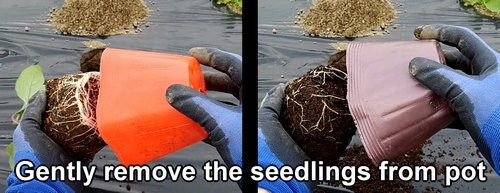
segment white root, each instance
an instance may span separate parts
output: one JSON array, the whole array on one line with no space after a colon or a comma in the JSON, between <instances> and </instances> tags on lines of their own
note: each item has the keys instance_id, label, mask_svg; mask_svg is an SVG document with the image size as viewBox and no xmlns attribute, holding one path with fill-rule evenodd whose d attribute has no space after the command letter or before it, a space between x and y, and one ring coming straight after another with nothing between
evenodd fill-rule
<instances>
[{"instance_id":1,"label":"white root","mask_svg":"<svg viewBox=\"0 0 500 193\"><path fill-rule=\"evenodd\" d=\"M287 96L286 99L286 101L290 100L295 103L295 104L301 108L301 119L299 124L301 128L307 132L309 132L309 128L308 130L302 123L306 121L308 121L304 119L304 109L302 105L293 99ZM293 132L291 133L293 133L295 129L291 131Z\"/></svg>"},{"instance_id":2,"label":"white root","mask_svg":"<svg viewBox=\"0 0 500 193\"><path fill-rule=\"evenodd\" d=\"M311 94L312 97L329 97L334 98L340 100L346 100L346 98L344 98L332 95L325 95Z\"/></svg>"},{"instance_id":3,"label":"white root","mask_svg":"<svg viewBox=\"0 0 500 193\"><path fill-rule=\"evenodd\" d=\"M327 128L325 125L334 121L342 116L350 116L350 113L341 113L333 109L329 106L325 100L340 100L344 101L348 100L344 97L336 96L332 94L318 94L314 93L310 95L310 98L316 97L321 98L323 105L320 116L313 116L318 118L315 120L315 124L309 128L302 124L311 120L306 119L304 112L304 106L302 105L307 104L307 101L301 101L303 104L293 99L298 96L297 95L301 93L302 89L309 87L312 87L319 90L317 93L325 93L325 91L320 89L326 82L326 78L337 78L343 80L347 80L347 74L344 72L334 67L330 66L324 66L322 70L315 70L310 72L313 78L318 78L322 79L320 83L313 85L301 85L296 89L291 91L290 95L287 95L285 101L288 107L290 106L289 102L291 102L299 107L301 112L299 126L302 133L308 133L312 131L316 130L320 131L320 126L323 126L323 128ZM338 116L332 119L325 116L326 112L332 112ZM303 80L305 76L303 76L295 82L297 84ZM333 127L331 127L329 132L333 132ZM294 128L293 133L296 128Z\"/></svg>"},{"instance_id":4,"label":"white root","mask_svg":"<svg viewBox=\"0 0 500 193\"><path fill-rule=\"evenodd\" d=\"M64 114L56 113L59 120L65 120L59 122L52 120L54 125L62 125L70 123L78 122L78 126L71 128L65 128L67 132L72 133L72 130L81 126L86 126L92 129L80 134L72 136L65 141L69 141L82 136L87 136L89 131L90 132L98 133L97 129L97 125L95 113L96 106L91 102L90 95L91 90L87 90L85 87L91 78L99 80L100 76L99 72L89 72L80 75L84 76L80 78L74 77L68 77L69 80L59 82L58 87L49 97L53 98L55 97L58 102L57 106L52 107L52 108L49 112L62 112L66 109L76 106L79 111L77 115L72 115L69 113ZM70 89L74 89L74 92L67 92L60 96L62 91L72 90ZM63 131L56 131L60 133ZM88 89L93 89L89 87Z\"/></svg>"}]
</instances>

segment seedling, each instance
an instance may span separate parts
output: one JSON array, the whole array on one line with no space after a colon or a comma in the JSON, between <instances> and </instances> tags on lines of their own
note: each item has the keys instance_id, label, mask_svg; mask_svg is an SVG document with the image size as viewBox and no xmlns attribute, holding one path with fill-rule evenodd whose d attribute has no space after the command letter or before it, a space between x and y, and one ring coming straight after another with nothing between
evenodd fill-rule
<instances>
[{"instance_id":1,"label":"seedling","mask_svg":"<svg viewBox=\"0 0 500 193\"><path fill-rule=\"evenodd\" d=\"M36 92L43 90L47 92L47 107L42 116L41 130L56 143L66 152L75 159L88 163L92 161L95 154L105 146L106 144L99 135L95 118L95 111L97 103L97 97L99 89L99 80L100 76L98 72L91 72L73 75L66 75L60 78L50 79L44 84L44 78L41 66L36 64L23 70L16 83L16 92L19 98L24 101L23 107L12 116L12 121L17 125L20 121L29 100ZM9 155L9 165L13 170L14 162L14 148L11 142L6 149Z\"/></svg>"},{"instance_id":2,"label":"seedling","mask_svg":"<svg viewBox=\"0 0 500 193\"><path fill-rule=\"evenodd\" d=\"M13 123L17 125L20 121L29 100L35 93L41 90L45 90L44 78L41 66L37 63L23 70L18 78L16 82L15 88L17 95L24 103L21 109L14 114L13 113L12 119ZM13 143L10 143L6 149L9 155L9 164L12 170L14 166L14 150Z\"/></svg>"}]
</instances>

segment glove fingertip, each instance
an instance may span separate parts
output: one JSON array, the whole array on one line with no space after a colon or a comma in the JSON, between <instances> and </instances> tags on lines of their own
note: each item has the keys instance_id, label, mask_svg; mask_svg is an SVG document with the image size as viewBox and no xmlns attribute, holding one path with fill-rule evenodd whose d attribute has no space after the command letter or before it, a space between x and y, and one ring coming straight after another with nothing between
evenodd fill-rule
<instances>
[{"instance_id":1,"label":"glove fingertip","mask_svg":"<svg viewBox=\"0 0 500 193\"><path fill-rule=\"evenodd\" d=\"M189 50L188 52L190 56L192 56L198 52L205 49L202 48L204 47L194 47L190 49Z\"/></svg>"},{"instance_id":2,"label":"glove fingertip","mask_svg":"<svg viewBox=\"0 0 500 193\"><path fill-rule=\"evenodd\" d=\"M173 105L179 101L185 100L187 98L192 95L191 92L194 91L190 87L180 84L173 84L167 88L166 91L166 98L168 102L172 105Z\"/></svg>"},{"instance_id":3,"label":"glove fingertip","mask_svg":"<svg viewBox=\"0 0 500 193\"><path fill-rule=\"evenodd\" d=\"M419 26L414 29L414 36L418 39L422 40L429 39L434 39L438 38L438 29L443 25L437 24L435 25L427 25Z\"/></svg>"},{"instance_id":4,"label":"glove fingertip","mask_svg":"<svg viewBox=\"0 0 500 193\"><path fill-rule=\"evenodd\" d=\"M214 50L219 50L215 48L197 47L192 47L188 52L190 56L195 58L202 64L206 65L210 65L210 53L214 52Z\"/></svg>"},{"instance_id":5,"label":"glove fingertip","mask_svg":"<svg viewBox=\"0 0 500 193\"><path fill-rule=\"evenodd\" d=\"M453 86L456 85L460 85L460 82L465 82L468 76L463 73L458 72L451 68L447 66L430 59L418 57L410 60L409 70L411 75L421 84L434 92L439 95L449 100L453 100L463 92L461 86Z\"/></svg>"},{"instance_id":6,"label":"glove fingertip","mask_svg":"<svg viewBox=\"0 0 500 193\"><path fill-rule=\"evenodd\" d=\"M190 99L199 98L204 101L209 101L215 104L220 105L220 103L211 99L207 96L202 93L195 90L188 86L180 84L173 84L167 88L166 93L166 99L170 105L179 111L185 114L191 114L195 110L200 107L200 104Z\"/></svg>"},{"instance_id":7,"label":"glove fingertip","mask_svg":"<svg viewBox=\"0 0 500 193\"><path fill-rule=\"evenodd\" d=\"M430 59L421 57L416 57L410 61L409 70L410 74L418 81L422 84L430 88L432 88L432 83L446 76L436 71L440 69L448 70L446 69L450 67L448 67L442 64Z\"/></svg>"},{"instance_id":8,"label":"glove fingertip","mask_svg":"<svg viewBox=\"0 0 500 193\"><path fill-rule=\"evenodd\" d=\"M415 57L410 61L409 70L410 74L415 77L418 76L419 73L422 72L423 69L430 66L429 63L430 63L429 59L421 57Z\"/></svg>"}]
</instances>

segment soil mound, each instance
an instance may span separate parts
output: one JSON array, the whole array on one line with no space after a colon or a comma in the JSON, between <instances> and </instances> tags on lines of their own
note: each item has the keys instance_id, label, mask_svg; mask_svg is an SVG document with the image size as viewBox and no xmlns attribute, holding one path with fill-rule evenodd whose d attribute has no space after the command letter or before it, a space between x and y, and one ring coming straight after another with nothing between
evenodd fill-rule
<instances>
[{"instance_id":1,"label":"soil mound","mask_svg":"<svg viewBox=\"0 0 500 193\"><path fill-rule=\"evenodd\" d=\"M337 165L338 158L342 155L356 131L355 123L350 114L346 98L347 92L347 78L345 62L345 51L332 56L327 66L322 66L312 69L303 76L290 83L285 89L285 94L280 121L285 129L297 143L312 160L321 160L327 165Z\"/></svg>"},{"instance_id":2,"label":"soil mound","mask_svg":"<svg viewBox=\"0 0 500 193\"><path fill-rule=\"evenodd\" d=\"M108 36L126 33L128 32L124 29L137 27L141 22L147 19L149 12L143 0L108 0L104 1L100 0L66 0L65 3L60 10L54 12L52 23L64 34L68 34L86 36Z\"/></svg>"},{"instance_id":3,"label":"soil mound","mask_svg":"<svg viewBox=\"0 0 500 193\"><path fill-rule=\"evenodd\" d=\"M396 12L393 6L389 0L315 0L309 10L299 16L300 22L300 26L306 30L310 35L326 37L345 37L352 38L373 35L372 31L383 30L396 18Z\"/></svg>"}]
</instances>

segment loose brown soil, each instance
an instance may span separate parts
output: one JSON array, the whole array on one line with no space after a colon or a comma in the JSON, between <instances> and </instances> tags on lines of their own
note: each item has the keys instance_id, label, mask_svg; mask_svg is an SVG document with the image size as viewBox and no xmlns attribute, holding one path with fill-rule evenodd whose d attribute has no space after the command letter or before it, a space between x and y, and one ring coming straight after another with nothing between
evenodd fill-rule
<instances>
[{"instance_id":1,"label":"loose brown soil","mask_svg":"<svg viewBox=\"0 0 500 193\"><path fill-rule=\"evenodd\" d=\"M348 43L343 42L339 42L337 43L331 43L330 46L331 46L335 49L341 51L345 51L347 49L348 45Z\"/></svg>"},{"instance_id":2,"label":"loose brown soil","mask_svg":"<svg viewBox=\"0 0 500 193\"><path fill-rule=\"evenodd\" d=\"M363 146L355 145L352 147L347 149L344 155L339 162L339 167L350 166L354 166L358 167L363 166L368 166L370 169L371 178L367 181L358 181L352 186L346 188L353 191L357 193L375 193L384 192L399 193L410 192L415 187L408 182L404 182L398 179L391 181L381 181L380 176L380 172L378 168L373 164L371 160L368 156ZM390 165L406 166L429 165L422 161L423 152L422 148L425 144L421 144L420 146L413 149L402 155L395 158L390 161ZM328 184L336 186L342 185L338 182L331 182Z\"/></svg>"},{"instance_id":3,"label":"loose brown soil","mask_svg":"<svg viewBox=\"0 0 500 193\"><path fill-rule=\"evenodd\" d=\"M84 73L92 71L100 72L100 62L104 49L94 49L82 55L82 57L80 60L80 71L82 71Z\"/></svg>"},{"instance_id":4,"label":"loose brown soil","mask_svg":"<svg viewBox=\"0 0 500 193\"><path fill-rule=\"evenodd\" d=\"M311 36L334 37L344 37L353 38L379 34L372 31L384 30L389 24L395 20L396 16L396 12L393 6L389 0L315 0L308 11L298 16L300 20L300 26L306 30ZM383 32L388 33L388 31Z\"/></svg>"},{"instance_id":5,"label":"loose brown soil","mask_svg":"<svg viewBox=\"0 0 500 193\"><path fill-rule=\"evenodd\" d=\"M369 166L371 177L368 181L362 181L358 180L354 185L346 188L357 193L378 193L382 192L401 193L419 192L428 193L453 192L468 192L461 190L468 189L466 185L462 184L458 186L454 186L448 187L444 185L445 181L445 167L449 164L440 163L437 159L445 157L463 165L467 157L454 158L457 151L467 151L470 156L476 156L479 158L483 158L475 145L463 149L460 145L452 146L452 148L444 148L433 146L431 140L428 140L408 152L390 160L389 165L404 166L408 166L412 167L419 166L431 166L436 168L437 176L437 180L441 185L431 185L424 187L418 184L418 187L413 186L411 182L404 182L399 179L396 173L396 181L381 181L379 169L372 162L368 156L363 146L355 144L351 147L347 148L344 154L339 161L338 167L353 166L359 167L362 166ZM470 137L462 135L462 137L443 139L444 145L453 140L459 141L464 140L470 140ZM325 183L336 187L341 185L339 181L332 181ZM319 188L315 193L322 193L327 191ZM486 173L494 173L493 169L489 169ZM485 187L482 190L488 192Z\"/></svg>"},{"instance_id":6,"label":"loose brown soil","mask_svg":"<svg viewBox=\"0 0 500 193\"><path fill-rule=\"evenodd\" d=\"M99 41L91 40L89 41L83 41L82 44L83 44L87 47L93 50L94 49L98 49L105 48L107 45L104 43Z\"/></svg>"},{"instance_id":7,"label":"loose brown soil","mask_svg":"<svg viewBox=\"0 0 500 193\"><path fill-rule=\"evenodd\" d=\"M356 129L353 119L350 115L346 98L347 90L347 81L345 61L345 52L340 52L332 57L327 66L322 66L312 69L303 76L295 80L288 85L285 90L285 95L280 120L284 128L311 159L324 161L325 165L337 165L337 161L347 147L356 131Z\"/></svg>"},{"instance_id":8,"label":"loose brown soil","mask_svg":"<svg viewBox=\"0 0 500 193\"><path fill-rule=\"evenodd\" d=\"M107 36L127 33L130 30L124 30L136 27L148 17L149 12L143 0L108 0L104 1L100 0L66 0L61 9L56 11L51 11L52 23L64 34L68 34L86 36Z\"/></svg>"},{"instance_id":9,"label":"loose brown soil","mask_svg":"<svg viewBox=\"0 0 500 193\"><path fill-rule=\"evenodd\" d=\"M48 104L44 118L44 124L43 129L46 134L60 146L71 156L86 163L90 163L93 159L95 154L105 146L106 144L99 135L95 121L95 114L99 89L99 75L88 76L90 74L79 74L77 75L67 75L60 78L52 79L47 81L46 86L48 98Z\"/></svg>"}]
</instances>

